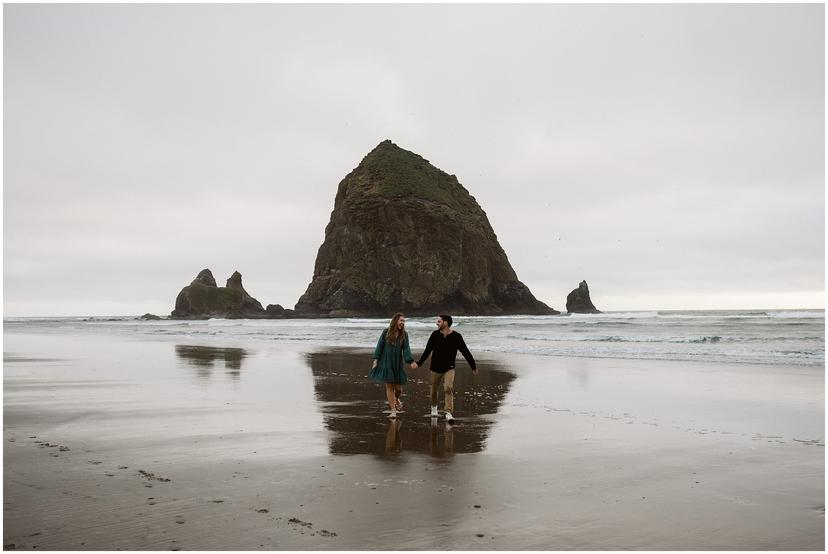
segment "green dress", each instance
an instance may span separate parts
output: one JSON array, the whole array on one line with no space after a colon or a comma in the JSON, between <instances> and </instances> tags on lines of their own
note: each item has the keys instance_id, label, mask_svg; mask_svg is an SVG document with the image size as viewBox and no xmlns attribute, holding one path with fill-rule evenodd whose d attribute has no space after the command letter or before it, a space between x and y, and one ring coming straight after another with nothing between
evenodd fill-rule
<instances>
[{"instance_id":1,"label":"green dress","mask_svg":"<svg viewBox=\"0 0 828 554\"><path fill-rule=\"evenodd\" d=\"M402 344L396 343L389 343L386 339L387 330L383 330L373 354L373 359L378 360L377 366L370 371L369 376L372 380L379 382L398 384L406 384L407 378L403 363L403 358L409 364L414 361L413 357L410 351L409 340L407 332L404 333Z\"/></svg>"}]
</instances>

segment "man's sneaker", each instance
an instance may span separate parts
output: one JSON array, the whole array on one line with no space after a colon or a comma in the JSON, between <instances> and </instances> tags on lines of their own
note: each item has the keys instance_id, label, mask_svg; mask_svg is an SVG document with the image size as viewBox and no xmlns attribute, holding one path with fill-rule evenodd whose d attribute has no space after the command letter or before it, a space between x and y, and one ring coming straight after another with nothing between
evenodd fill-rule
<instances>
[{"instance_id":1,"label":"man's sneaker","mask_svg":"<svg viewBox=\"0 0 828 554\"><path fill-rule=\"evenodd\" d=\"M445 417L447 422L450 423L454 421L454 417L453 416L450 412L446 411L445 413Z\"/></svg>"},{"instance_id":2,"label":"man's sneaker","mask_svg":"<svg viewBox=\"0 0 828 554\"><path fill-rule=\"evenodd\" d=\"M438 410L437 406L432 406L431 409L431 417L437 417L438 415Z\"/></svg>"}]
</instances>

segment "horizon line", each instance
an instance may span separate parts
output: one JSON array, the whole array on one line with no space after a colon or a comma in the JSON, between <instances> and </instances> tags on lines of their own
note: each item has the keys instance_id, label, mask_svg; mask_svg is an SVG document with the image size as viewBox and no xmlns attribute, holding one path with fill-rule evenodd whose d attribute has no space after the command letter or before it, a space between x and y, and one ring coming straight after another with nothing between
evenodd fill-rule
<instances>
[{"instance_id":1,"label":"horizon line","mask_svg":"<svg viewBox=\"0 0 828 554\"><path fill-rule=\"evenodd\" d=\"M558 317L571 314L580 315L598 315L614 313L668 312L729 312L752 311L777 312L792 311L825 311L824 307L759 308L752 308L703 309L693 308L648 308L632 310L603 310L598 314L581 314L577 312L569 312L563 311L555 315L522 314L492 315L462 314L453 317L521 317L525 316L538 317ZM3 314L3 319L10 318L61 318L84 317L113 317L122 318L131 317L138 318L148 313L155 315L150 312L144 312L144 314L83 314L15 315ZM235 319L276 320L327 319L375 319L382 316L343 316L339 317L319 316L311 317L266 318L231 318ZM229 319L218 317L190 319L180 319L180 321L203 321L211 319ZM419 319L433 316L407 316L411 319ZM170 315L159 315L159 317L169 319Z\"/></svg>"}]
</instances>

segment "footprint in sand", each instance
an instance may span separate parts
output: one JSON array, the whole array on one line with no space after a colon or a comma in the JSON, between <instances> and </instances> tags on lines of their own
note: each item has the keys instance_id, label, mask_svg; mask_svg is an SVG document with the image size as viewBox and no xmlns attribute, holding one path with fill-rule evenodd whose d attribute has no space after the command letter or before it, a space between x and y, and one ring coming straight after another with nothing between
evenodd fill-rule
<instances>
[{"instance_id":1,"label":"footprint in sand","mask_svg":"<svg viewBox=\"0 0 828 554\"><path fill-rule=\"evenodd\" d=\"M180 515L176 515L175 518L175 523L180 524L184 524L186 520L185 519L184 517Z\"/></svg>"},{"instance_id":2,"label":"footprint in sand","mask_svg":"<svg viewBox=\"0 0 828 554\"><path fill-rule=\"evenodd\" d=\"M220 499L218 500L211 500L208 502L220 504L221 503L225 502L224 500Z\"/></svg>"},{"instance_id":3,"label":"footprint in sand","mask_svg":"<svg viewBox=\"0 0 828 554\"><path fill-rule=\"evenodd\" d=\"M264 514L269 513L269 510L267 509L257 509L256 512Z\"/></svg>"},{"instance_id":4,"label":"footprint in sand","mask_svg":"<svg viewBox=\"0 0 828 554\"><path fill-rule=\"evenodd\" d=\"M288 523L292 524L296 524L301 526L304 527L312 527L312 523L308 522L305 522L294 517L291 517L288 521Z\"/></svg>"},{"instance_id":5,"label":"footprint in sand","mask_svg":"<svg viewBox=\"0 0 828 554\"><path fill-rule=\"evenodd\" d=\"M158 477L154 473L148 472L144 470L138 470L138 473L143 477L149 480L156 480L162 482L169 482L172 481L168 478Z\"/></svg>"}]
</instances>

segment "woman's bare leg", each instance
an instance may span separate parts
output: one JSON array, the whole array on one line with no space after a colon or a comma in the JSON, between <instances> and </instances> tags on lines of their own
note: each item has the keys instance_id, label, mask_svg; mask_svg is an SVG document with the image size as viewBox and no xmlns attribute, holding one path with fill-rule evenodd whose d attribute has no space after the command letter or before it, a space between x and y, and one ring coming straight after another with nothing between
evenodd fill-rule
<instances>
[{"instance_id":1,"label":"woman's bare leg","mask_svg":"<svg viewBox=\"0 0 828 554\"><path fill-rule=\"evenodd\" d=\"M401 410L402 408L402 404L400 400L400 399L402 392L402 385L396 384L394 385L395 399L396 410Z\"/></svg>"},{"instance_id":2,"label":"woman's bare leg","mask_svg":"<svg viewBox=\"0 0 828 554\"><path fill-rule=\"evenodd\" d=\"M395 385L391 383L386 383L386 391L387 399L389 406L390 410L395 411L396 409L396 404Z\"/></svg>"}]
</instances>

